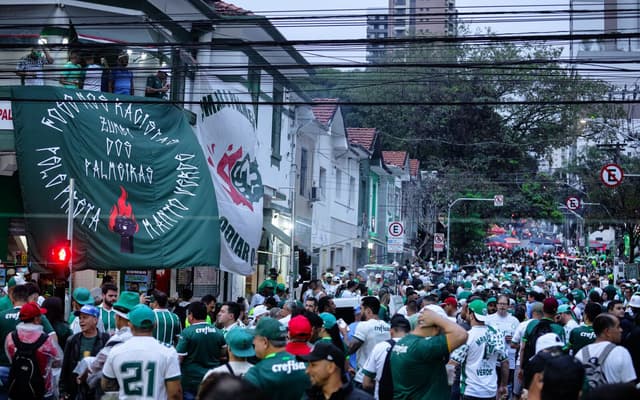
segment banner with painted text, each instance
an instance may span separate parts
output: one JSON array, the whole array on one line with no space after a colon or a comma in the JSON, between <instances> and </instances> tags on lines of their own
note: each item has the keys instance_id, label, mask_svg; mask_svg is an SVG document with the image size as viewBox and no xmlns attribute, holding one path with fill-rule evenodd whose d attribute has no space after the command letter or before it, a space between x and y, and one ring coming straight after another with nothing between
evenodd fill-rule
<instances>
[{"instance_id":1,"label":"banner with painted text","mask_svg":"<svg viewBox=\"0 0 640 400\"><path fill-rule=\"evenodd\" d=\"M227 271L248 275L252 273L256 260L256 252L262 234L263 212L263 186L256 156L257 138L256 134L257 120L254 107L249 104L241 104L252 100L246 88L239 84L225 83L207 73L197 76L195 93L201 94L200 104L195 109L197 120L196 130L198 139L207 157L210 174L216 188L216 195L220 217L221 242L220 249L220 268Z\"/></svg>"},{"instance_id":2,"label":"banner with painted text","mask_svg":"<svg viewBox=\"0 0 640 400\"><path fill-rule=\"evenodd\" d=\"M69 209L69 181L75 179L73 215L74 219L73 262L75 269L92 269L131 270L201 266L218 266L220 227L214 187L207 169L207 162L190 125L181 109L161 101L149 103L147 98L51 87L14 87L11 92L14 99L12 106L17 158L27 227L30 259L42 266L49 266L51 249L66 238L66 220Z\"/></svg>"}]
</instances>

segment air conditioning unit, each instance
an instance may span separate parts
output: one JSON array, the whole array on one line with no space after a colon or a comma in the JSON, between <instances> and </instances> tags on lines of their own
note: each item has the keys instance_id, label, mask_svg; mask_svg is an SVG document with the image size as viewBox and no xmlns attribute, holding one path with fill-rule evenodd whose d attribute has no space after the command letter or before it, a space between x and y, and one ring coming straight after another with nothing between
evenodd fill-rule
<instances>
[{"instance_id":1,"label":"air conditioning unit","mask_svg":"<svg viewBox=\"0 0 640 400\"><path fill-rule=\"evenodd\" d=\"M311 188L311 193L310 200L313 202L320 201L321 199L321 191L320 187L317 187L315 186Z\"/></svg>"}]
</instances>

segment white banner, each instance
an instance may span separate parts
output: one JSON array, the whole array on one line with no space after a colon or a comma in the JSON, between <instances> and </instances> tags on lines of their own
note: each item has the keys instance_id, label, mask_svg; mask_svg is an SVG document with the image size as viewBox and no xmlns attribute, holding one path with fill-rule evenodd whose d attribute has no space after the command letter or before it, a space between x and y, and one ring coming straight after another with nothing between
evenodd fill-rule
<instances>
[{"instance_id":1,"label":"white banner","mask_svg":"<svg viewBox=\"0 0 640 400\"><path fill-rule=\"evenodd\" d=\"M215 188L220 219L221 236L220 241L220 268L229 272L248 275L253 273L256 260L256 252L261 238L263 218L263 187L256 157L256 117L252 104L237 104L251 101L251 97L246 88L240 84L226 83L210 75L207 71L197 75L195 92L200 96L200 104L193 109L197 116L196 134L209 164L209 169Z\"/></svg>"}]
</instances>

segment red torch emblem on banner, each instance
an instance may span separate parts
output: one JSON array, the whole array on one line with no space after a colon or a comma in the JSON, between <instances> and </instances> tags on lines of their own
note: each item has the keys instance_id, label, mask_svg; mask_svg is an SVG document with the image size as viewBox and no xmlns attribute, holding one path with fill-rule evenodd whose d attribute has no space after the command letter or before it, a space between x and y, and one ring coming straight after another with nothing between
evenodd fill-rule
<instances>
[{"instance_id":1,"label":"red torch emblem on banner","mask_svg":"<svg viewBox=\"0 0 640 400\"><path fill-rule=\"evenodd\" d=\"M132 206L127 201L127 191L121 186L121 194L116 204L112 208L109 220L109 230L110 230L120 235L121 239L120 246L120 251L124 253L133 253L134 245L134 235L138 232L139 227L132 210Z\"/></svg>"}]
</instances>

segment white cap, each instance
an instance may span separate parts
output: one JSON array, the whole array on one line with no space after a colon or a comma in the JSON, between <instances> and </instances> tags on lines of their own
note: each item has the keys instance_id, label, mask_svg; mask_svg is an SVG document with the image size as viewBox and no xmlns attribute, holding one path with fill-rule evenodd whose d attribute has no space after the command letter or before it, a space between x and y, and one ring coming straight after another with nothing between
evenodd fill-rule
<instances>
[{"instance_id":1,"label":"white cap","mask_svg":"<svg viewBox=\"0 0 640 400\"><path fill-rule=\"evenodd\" d=\"M548 349L554 347L561 347L564 345L562 341L558 335L554 333L548 333L539 337L536 342L536 354L543 350Z\"/></svg>"},{"instance_id":2,"label":"white cap","mask_svg":"<svg viewBox=\"0 0 640 400\"><path fill-rule=\"evenodd\" d=\"M376 273L378 274L375 274L375 278L378 279L378 278L382 278L382 275L380 273Z\"/></svg>"},{"instance_id":3,"label":"white cap","mask_svg":"<svg viewBox=\"0 0 640 400\"><path fill-rule=\"evenodd\" d=\"M640 308L640 295L639 293L635 293L631 298L628 304L631 307L636 308Z\"/></svg>"},{"instance_id":4,"label":"white cap","mask_svg":"<svg viewBox=\"0 0 640 400\"><path fill-rule=\"evenodd\" d=\"M252 316L254 319L259 317L265 314L269 313L269 311L265 305L258 305L254 307Z\"/></svg>"},{"instance_id":5,"label":"white cap","mask_svg":"<svg viewBox=\"0 0 640 400\"><path fill-rule=\"evenodd\" d=\"M441 283L437 285L437 288L440 289L444 288L446 285L443 283Z\"/></svg>"}]
</instances>

